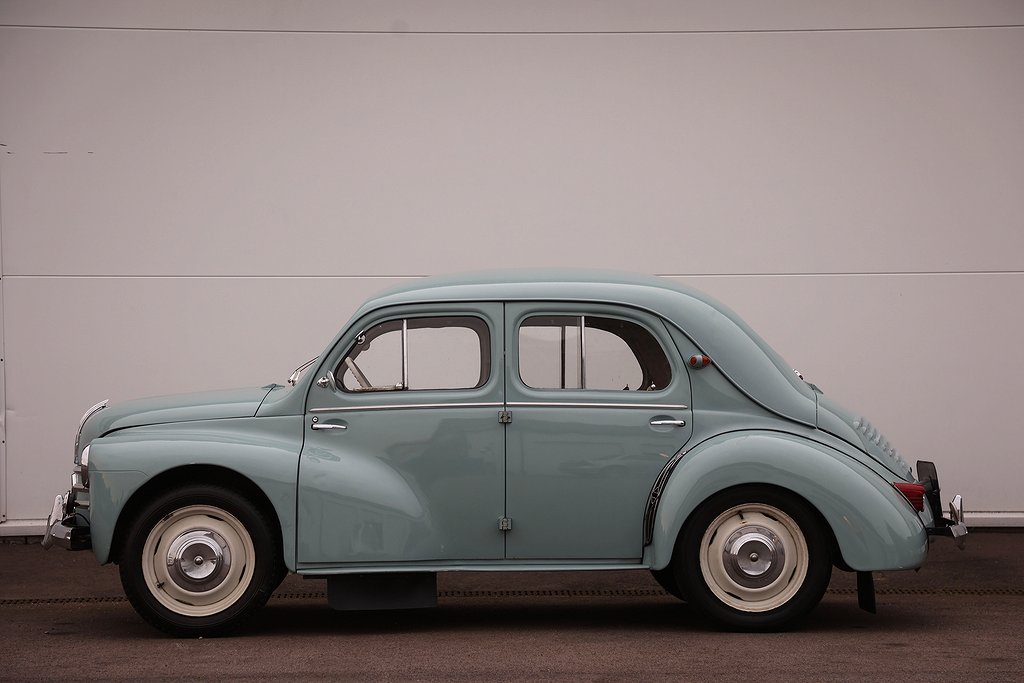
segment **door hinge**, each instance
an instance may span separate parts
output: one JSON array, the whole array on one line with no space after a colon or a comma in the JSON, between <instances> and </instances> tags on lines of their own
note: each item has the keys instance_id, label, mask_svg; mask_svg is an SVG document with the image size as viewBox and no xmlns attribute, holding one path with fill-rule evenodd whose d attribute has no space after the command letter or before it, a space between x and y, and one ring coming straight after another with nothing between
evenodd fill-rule
<instances>
[{"instance_id":1,"label":"door hinge","mask_svg":"<svg viewBox=\"0 0 1024 683\"><path fill-rule=\"evenodd\" d=\"M504 424L508 424L512 422L512 415L511 411L506 411L504 410L499 412L499 423Z\"/></svg>"},{"instance_id":2,"label":"door hinge","mask_svg":"<svg viewBox=\"0 0 1024 683\"><path fill-rule=\"evenodd\" d=\"M511 518L505 517L500 517L498 526L499 530L504 532L512 530L512 522Z\"/></svg>"}]
</instances>

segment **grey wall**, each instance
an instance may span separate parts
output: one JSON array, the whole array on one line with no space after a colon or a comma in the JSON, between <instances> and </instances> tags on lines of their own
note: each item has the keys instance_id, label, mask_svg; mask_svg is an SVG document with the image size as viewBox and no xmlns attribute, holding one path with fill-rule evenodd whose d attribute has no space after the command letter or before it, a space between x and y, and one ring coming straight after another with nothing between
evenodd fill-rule
<instances>
[{"instance_id":1,"label":"grey wall","mask_svg":"<svg viewBox=\"0 0 1024 683\"><path fill-rule=\"evenodd\" d=\"M98 400L283 380L293 367L317 353L365 296L405 277L498 266L609 267L674 276L729 303L827 394L866 412L908 459L935 459L947 490L962 492L974 523L1024 525L1024 462L1017 438L1017 400L1024 383L1020 302L1024 296L1024 3L987 1L859 3L780 2L434 2L8 2L0 3L0 291L3 357L0 534L37 529L53 495L66 486L77 419Z\"/></svg>"}]
</instances>

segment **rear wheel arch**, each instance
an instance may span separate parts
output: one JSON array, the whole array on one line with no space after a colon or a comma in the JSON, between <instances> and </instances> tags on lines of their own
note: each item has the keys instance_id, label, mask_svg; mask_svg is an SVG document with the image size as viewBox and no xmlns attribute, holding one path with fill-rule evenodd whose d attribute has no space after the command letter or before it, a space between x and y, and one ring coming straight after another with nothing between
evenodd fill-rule
<instances>
[{"instance_id":1,"label":"rear wheel arch","mask_svg":"<svg viewBox=\"0 0 1024 683\"><path fill-rule=\"evenodd\" d=\"M827 588L834 559L835 540L825 519L810 502L781 486L745 484L730 487L711 495L695 508L680 531L670 568L687 599L696 609L729 629L745 631L786 629L816 606Z\"/></svg>"},{"instance_id":2,"label":"rear wheel arch","mask_svg":"<svg viewBox=\"0 0 1024 683\"><path fill-rule=\"evenodd\" d=\"M814 515L816 522L826 537L831 562L839 568L848 571L849 569L842 557L842 552L831 525L817 507L803 496L794 490L778 485L754 481L727 487L708 496L693 508L683 523L672 550L672 556L675 557L679 542L687 528L693 521L698 511L711 500L716 497L738 489L755 488L773 491L781 495L790 497L801 504L806 506Z\"/></svg>"},{"instance_id":3,"label":"rear wheel arch","mask_svg":"<svg viewBox=\"0 0 1024 683\"><path fill-rule=\"evenodd\" d=\"M819 521L824 520L835 566L845 570L878 571L919 567L927 550L923 524L888 481L852 456L800 435L759 430L723 433L700 444L682 457L662 489L653 513L652 534L646 554L653 569L661 569L669 565L677 541L687 520L704 501L732 487L754 485L776 488L798 497L813 508Z\"/></svg>"}]
</instances>

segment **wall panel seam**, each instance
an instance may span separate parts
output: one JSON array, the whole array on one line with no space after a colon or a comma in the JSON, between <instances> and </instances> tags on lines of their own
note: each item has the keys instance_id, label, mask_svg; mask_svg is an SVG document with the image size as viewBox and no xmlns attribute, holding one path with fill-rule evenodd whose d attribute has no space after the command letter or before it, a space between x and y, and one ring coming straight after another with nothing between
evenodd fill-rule
<instances>
[{"instance_id":1,"label":"wall panel seam","mask_svg":"<svg viewBox=\"0 0 1024 683\"><path fill-rule=\"evenodd\" d=\"M0 24L0 28L49 30L147 32L247 34L318 35L335 35L430 36L547 36L561 37L582 36L736 35L833 33L907 32L930 31L980 30L1024 28L1024 24L1005 24L975 25L952 25L880 27L786 29L740 29L600 31L492 31L474 30L458 31L324 30L278 29L179 28L157 27L125 27L13 24Z\"/></svg>"},{"instance_id":2,"label":"wall panel seam","mask_svg":"<svg viewBox=\"0 0 1024 683\"><path fill-rule=\"evenodd\" d=\"M162 274L154 275L132 274L23 274L2 276L9 280L64 279L132 279L165 280L183 279L264 280L280 279L295 280L370 280L413 279L427 277L433 274L388 273L384 274L341 274L295 275L242 274L234 275L197 274ZM696 273L655 273L658 277L673 278L751 278L854 277L895 276L903 277L924 276L1011 276L1024 274L1024 270L964 270L960 271L862 271L820 272ZM568 273L579 268L566 268Z\"/></svg>"}]
</instances>

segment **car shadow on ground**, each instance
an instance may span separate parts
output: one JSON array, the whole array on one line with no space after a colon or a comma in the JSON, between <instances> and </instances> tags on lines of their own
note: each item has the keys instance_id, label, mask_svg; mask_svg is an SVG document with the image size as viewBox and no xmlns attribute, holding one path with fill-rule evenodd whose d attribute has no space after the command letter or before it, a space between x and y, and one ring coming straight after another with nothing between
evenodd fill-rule
<instances>
[{"instance_id":1,"label":"car shadow on ground","mask_svg":"<svg viewBox=\"0 0 1024 683\"><path fill-rule=\"evenodd\" d=\"M272 637L279 635L391 635L433 632L453 634L463 632L554 631L593 632L626 631L633 633L707 633L722 630L684 603L667 601L649 602L572 602L564 600L513 605L506 601L481 601L474 603L443 604L434 609L367 611L336 611L319 602L282 600L271 601L239 634ZM855 632L869 629L881 632L929 629L912 609L892 608L873 615L860 610L855 603L845 599L824 602L788 633Z\"/></svg>"}]
</instances>

